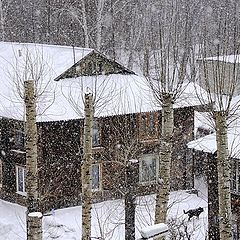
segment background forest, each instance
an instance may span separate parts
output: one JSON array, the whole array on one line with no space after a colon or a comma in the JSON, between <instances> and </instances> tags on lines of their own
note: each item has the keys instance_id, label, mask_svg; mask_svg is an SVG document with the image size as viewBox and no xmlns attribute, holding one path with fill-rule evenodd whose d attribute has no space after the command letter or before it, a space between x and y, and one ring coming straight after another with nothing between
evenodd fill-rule
<instances>
[{"instance_id":1,"label":"background forest","mask_svg":"<svg viewBox=\"0 0 240 240\"><path fill-rule=\"evenodd\" d=\"M191 36L191 41L190 45L195 45L201 42L199 35L204 31L207 38L217 45L221 41L218 22L221 22L221 18L227 14L230 21L234 16L234 23L239 20L239 12L240 10L238 1L221 0L179 0L178 5L182 9L177 9L172 6L173 1L148 0L0 0L0 37L2 41L43 43L67 45L94 48L121 62L132 69L137 57L141 58L139 62L144 64L144 55L148 54L154 49L158 48L157 43L162 14L168 12L173 16L175 11L182 12L182 16L187 14L190 24L187 29ZM235 29L230 27L226 30L233 33ZM180 16L179 21L185 21L186 18ZM218 39L214 38L218 35Z\"/></svg>"}]
</instances>

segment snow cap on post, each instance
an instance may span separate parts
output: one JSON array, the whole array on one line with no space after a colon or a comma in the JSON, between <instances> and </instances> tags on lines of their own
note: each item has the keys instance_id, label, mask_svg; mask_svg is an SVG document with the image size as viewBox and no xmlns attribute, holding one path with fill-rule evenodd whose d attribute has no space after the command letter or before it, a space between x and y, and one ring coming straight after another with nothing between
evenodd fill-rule
<instances>
[{"instance_id":1,"label":"snow cap on post","mask_svg":"<svg viewBox=\"0 0 240 240\"><path fill-rule=\"evenodd\" d=\"M29 217L38 218L42 218L43 216L41 212L32 212L28 214Z\"/></svg>"},{"instance_id":2,"label":"snow cap on post","mask_svg":"<svg viewBox=\"0 0 240 240\"><path fill-rule=\"evenodd\" d=\"M143 239L146 239L154 237L159 235L164 236L168 231L168 227L167 225L163 223L158 223L160 224L157 224L150 226L144 228L140 230L140 233Z\"/></svg>"}]
</instances>

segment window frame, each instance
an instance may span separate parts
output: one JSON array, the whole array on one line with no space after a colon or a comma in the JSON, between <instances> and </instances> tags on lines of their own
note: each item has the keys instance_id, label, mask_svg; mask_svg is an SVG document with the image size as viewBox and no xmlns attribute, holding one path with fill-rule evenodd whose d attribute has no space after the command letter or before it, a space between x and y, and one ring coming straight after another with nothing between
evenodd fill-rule
<instances>
[{"instance_id":1,"label":"window frame","mask_svg":"<svg viewBox=\"0 0 240 240\"><path fill-rule=\"evenodd\" d=\"M154 184L152 183L157 183L157 182L159 175L159 164L160 160L158 155L154 153L150 153L148 154L144 154L140 156L139 161L139 183L143 185ZM143 165L143 161L146 161L148 157L151 157L153 161L154 158L155 160L155 179L153 180L149 179L147 180L143 179L144 173L143 175L143 170L144 166Z\"/></svg>"},{"instance_id":2,"label":"window frame","mask_svg":"<svg viewBox=\"0 0 240 240\"><path fill-rule=\"evenodd\" d=\"M97 147L101 145L100 136L100 124L98 120L96 119L93 120L92 133L92 145L93 147ZM96 138L96 143L95 141Z\"/></svg>"},{"instance_id":3,"label":"window frame","mask_svg":"<svg viewBox=\"0 0 240 240\"><path fill-rule=\"evenodd\" d=\"M158 135L158 112L147 112L143 113L140 113L139 116L139 127L140 139L145 140L152 140L157 139Z\"/></svg>"},{"instance_id":4,"label":"window frame","mask_svg":"<svg viewBox=\"0 0 240 240\"><path fill-rule=\"evenodd\" d=\"M99 163L93 163L91 167L91 189L93 192L100 191L101 191L102 187L102 173L101 164ZM98 170L99 174L97 175L99 176L98 183L98 188L93 188L93 166L98 166Z\"/></svg>"},{"instance_id":5,"label":"window frame","mask_svg":"<svg viewBox=\"0 0 240 240\"><path fill-rule=\"evenodd\" d=\"M22 166L18 165L16 165L16 193L22 195L22 196L26 196L27 195L26 188L26 168ZM23 183L23 190L22 192L19 188L20 183L19 185L19 172L20 168L22 171L23 177L22 175Z\"/></svg>"},{"instance_id":6,"label":"window frame","mask_svg":"<svg viewBox=\"0 0 240 240\"><path fill-rule=\"evenodd\" d=\"M25 143L25 132L21 130L17 129L15 132L15 146L20 147L24 147Z\"/></svg>"}]
</instances>

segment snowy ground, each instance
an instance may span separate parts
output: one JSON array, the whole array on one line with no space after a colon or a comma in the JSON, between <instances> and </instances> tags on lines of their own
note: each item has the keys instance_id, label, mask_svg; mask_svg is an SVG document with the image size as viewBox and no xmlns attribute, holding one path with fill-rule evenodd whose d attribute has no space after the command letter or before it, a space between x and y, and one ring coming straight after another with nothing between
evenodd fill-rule
<instances>
[{"instance_id":1,"label":"snowy ground","mask_svg":"<svg viewBox=\"0 0 240 240\"><path fill-rule=\"evenodd\" d=\"M198 182L200 191L199 196L181 191L171 193L168 217L174 223L183 227L179 228L184 232L185 228L191 236L191 240L204 240L207 230L207 198L203 182ZM94 205L92 211L93 220L92 225L92 235L93 239L124 240L124 204L122 200L114 200L100 203ZM53 211L53 216L47 216L43 218L44 234L44 240L50 239L65 240L70 240L79 239L81 235L81 207L74 207ZM26 239L25 226L25 208L15 204L11 204L0 200L0 240L18 240ZM154 216L155 195L140 197L137 199L136 222L137 238L140 238L139 229L152 224ZM187 210L192 208L196 208L200 206L204 208L204 212L201 214L199 219L194 218L189 221L187 215L183 214L183 209Z\"/></svg>"}]
</instances>

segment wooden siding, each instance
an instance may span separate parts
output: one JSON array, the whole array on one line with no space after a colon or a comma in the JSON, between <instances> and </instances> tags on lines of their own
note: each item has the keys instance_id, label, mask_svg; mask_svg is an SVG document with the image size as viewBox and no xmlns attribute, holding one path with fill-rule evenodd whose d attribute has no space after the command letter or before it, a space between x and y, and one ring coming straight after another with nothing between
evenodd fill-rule
<instances>
[{"instance_id":1,"label":"wooden siding","mask_svg":"<svg viewBox=\"0 0 240 240\"><path fill-rule=\"evenodd\" d=\"M41 195L42 207L44 211L54 208L73 206L81 203L81 173L80 173L82 154L83 120L74 120L38 123L38 136L39 180ZM153 135L149 134L145 135L147 141L142 141L141 131L141 124L139 121L139 114L129 114L98 118L100 128L99 131L99 145L93 148L94 156L94 163L100 163L102 176L101 191L93 191L94 201L98 201L115 198L124 197L126 184L125 180L126 166L129 159L137 159L143 154L153 153L158 154L159 151L161 123L161 112L154 112L154 124L156 131ZM193 110L190 106L189 108L175 109L175 132L173 141L177 141L174 149L172 170L173 172L171 186L173 190L186 188L186 172L186 159L185 155L186 143L193 139ZM0 192L2 198L23 204L24 202L24 197L16 194L15 164L25 165L25 155L20 153L11 151L13 145L6 141L16 127L11 124L11 120L0 121L5 124L5 141L2 140L2 145L4 145L8 161L3 161L4 179L4 184L5 190ZM136 195L155 193L156 184L152 183L148 186L137 183ZM135 170L138 180L139 172L138 163Z\"/></svg>"},{"instance_id":2,"label":"wooden siding","mask_svg":"<svg viewBox=\"0 0 240 240\"><path fill-rule=\"evenodd\" d=\"M64 78L68 78L84 76L90 76L116 74L133 74L135 73L130 70L129 70L118 63L114 61L109 59L105 56L98 52L94 50L89 54L81 60L75 64L69 69L55 79L57 81Z\"/></svg>"}]
</instances>

